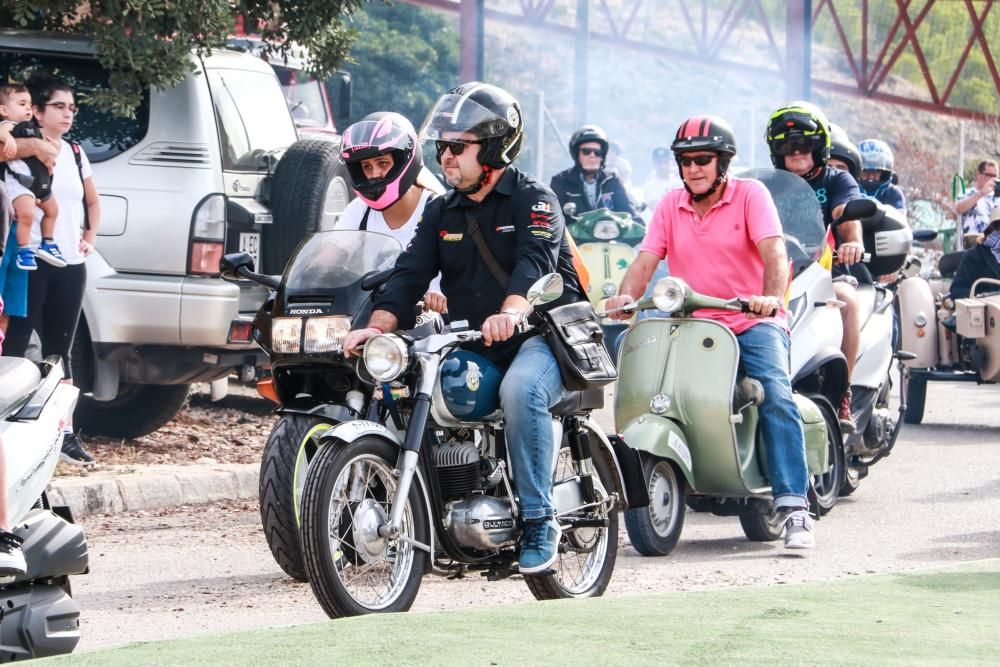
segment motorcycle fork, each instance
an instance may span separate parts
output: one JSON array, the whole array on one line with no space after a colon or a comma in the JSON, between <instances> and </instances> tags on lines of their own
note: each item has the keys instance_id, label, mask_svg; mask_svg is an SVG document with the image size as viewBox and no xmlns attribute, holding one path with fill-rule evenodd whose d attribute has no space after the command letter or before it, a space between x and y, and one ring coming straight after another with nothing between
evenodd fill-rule
<instances>
[{"instance_id":1,"label":"motorcycle fork","mask_svg":"<svg viewBox=\"0 0 1000 667\"><path fill-rule=\"evenodd\" d=\"M563 430L567 434L571 455L575 465L576 471L579 476L584 498L587 503L594 503L598 500L594 484L594 476L595 470L592 459L592 455L588 432L582 426L579 420L573 416L563 419Z\"/></svg>"}]
</instances>

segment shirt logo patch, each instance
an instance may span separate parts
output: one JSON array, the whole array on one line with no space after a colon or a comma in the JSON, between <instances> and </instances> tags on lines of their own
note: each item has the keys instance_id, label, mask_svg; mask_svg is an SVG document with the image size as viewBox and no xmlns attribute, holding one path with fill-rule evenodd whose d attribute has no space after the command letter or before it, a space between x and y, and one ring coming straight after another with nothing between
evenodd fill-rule
<instances>
[{"instance_id":1,"label":"shirt logo patch","mask_svg":"<svg viewBox=\"0 0 1000 667\"><path fill-rule=\"evenodd\" d=\"M531 229L530 232L533 236L546 239L551 239L553 236L551 232L546 230L535 229Z\"/></svg>"},{"instance_id":2,"label":"shirt logo patch","mask_svg":"<svg viewBox=\"0 0 1000 667\"><path fill-rule=\"evenodd\" d=\"M552 212L552 208L551 204L547 202L542 201L538 202L531 207L531 210L539 212L550 213Z\"/></svg>"},{"instance_id":3,"label":"shirt logo patch","mask_svg":"<svg viewBox=\"0 0 1000 667\"><path fill-rule=\"evenodd\" d=\"M446 231L441 231L440 236L443 241L455 242L463 240L464 234L462 233L449 233Z\"/></svg>"},{"instance_id":4,"label":"shirt logo patch","mask_svg":"<svg viewBox=\"0 0 1000 667\"><path fill-rule=\"evenodd\" d=\"M514 225L503 225L495 227L495 231L501 233L509 233L517 231Z\"/></svg>"}]
</instances>

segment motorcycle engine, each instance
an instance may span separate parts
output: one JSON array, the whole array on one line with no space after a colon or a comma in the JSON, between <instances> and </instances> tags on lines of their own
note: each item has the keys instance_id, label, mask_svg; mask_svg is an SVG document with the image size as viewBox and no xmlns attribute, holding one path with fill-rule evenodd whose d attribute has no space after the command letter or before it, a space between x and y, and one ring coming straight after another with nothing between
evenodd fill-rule
<instances>
[{"instance_id":1,"label":"motorcycle engine","mask_svg":"<svg viewBox=\"0 0 1000 667\"><path fill-rule=\"evenodd\" d=\"M442 496L446 499L461 497L482 488L482 481L479 449L473 441L451 441L439 445L434 452L436 469Z\"/></svg>"},{"instance_id":2,"label":"motorcycle engine","mask_svg":"<svg viewBox=\"0 0 1000 667\"><path fill-rule=\"evenodd\" d=\"M476 495L471 497L456 501L448 504L444 521L446 529L459 544L471 548L488 551L515 544L517 536L516 524L508 501L485 495Z\"/></svg>"}]
</instances>

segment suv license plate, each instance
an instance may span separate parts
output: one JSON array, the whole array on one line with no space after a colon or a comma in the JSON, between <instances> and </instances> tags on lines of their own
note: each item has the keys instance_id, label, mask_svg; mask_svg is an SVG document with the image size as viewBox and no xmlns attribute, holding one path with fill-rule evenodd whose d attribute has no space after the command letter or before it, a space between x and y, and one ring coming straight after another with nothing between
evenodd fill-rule
<instances>
[{"instance_id":1,"label":"suv license plate","mask_svg":"<svg viewBox=\"0 0 1000 667\"><path fill-rule=\"evenodd\" d=\"M255 272L260 270L260 233L253 233L241 232L239 238L239 252L245 252L251 255L254 261Z\"/></svg>"}]
</instances>

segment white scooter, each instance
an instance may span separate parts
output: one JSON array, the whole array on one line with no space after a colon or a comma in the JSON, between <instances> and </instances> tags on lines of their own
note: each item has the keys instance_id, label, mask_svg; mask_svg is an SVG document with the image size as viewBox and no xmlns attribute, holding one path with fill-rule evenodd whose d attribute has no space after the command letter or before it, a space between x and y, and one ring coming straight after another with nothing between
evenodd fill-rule
<instances>
[{"instance_id":1,"label":"white scooter","mask_svg":"<svg viewBox=\"0 0 1000 667\"><path fill-rule=\"evenodd\" d=\"M78 397L78 389L64 382L61 360L52 356L39 364L21 358L0 357L0 433L6 465L8 510L13 532L24 540L22 547L27 565L26 574L0 578L0 662L69 653L74 649L80 638L79 607L72 598L69 576L88 572L88 550L83 530L74 523L67 507L49 507L45 491L60 455L64 426L70 419Z\"/></svg>"}]
</instances>

